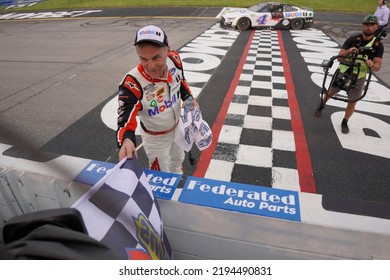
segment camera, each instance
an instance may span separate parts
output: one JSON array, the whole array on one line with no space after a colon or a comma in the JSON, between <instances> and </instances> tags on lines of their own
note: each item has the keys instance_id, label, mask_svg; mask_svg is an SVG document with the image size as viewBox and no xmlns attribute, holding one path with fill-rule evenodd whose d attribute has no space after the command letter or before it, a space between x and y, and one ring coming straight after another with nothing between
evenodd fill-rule
<instances>
[{"instance_id":1,"label":"camera","mask_svg":"<svg viewBox=\"0 0 390 280\"><path fill-rule=\"evenodd\" d=\"M356 86L357 75L355 74L344 73L338 72L336 76L332 85L332 87L336 87L347 92L351 89L355 88Z\"/></svg>"},{"instance_id":2,"label":"camera","mask_svg":"<svg viewBox=\"0 0 390 280\"><path fill-rule=\"evenodd\" d=\"M386 37L388 32L383 28L381 28L377 30L375 36L379 39Z\"/></svg>"}]
</instances>

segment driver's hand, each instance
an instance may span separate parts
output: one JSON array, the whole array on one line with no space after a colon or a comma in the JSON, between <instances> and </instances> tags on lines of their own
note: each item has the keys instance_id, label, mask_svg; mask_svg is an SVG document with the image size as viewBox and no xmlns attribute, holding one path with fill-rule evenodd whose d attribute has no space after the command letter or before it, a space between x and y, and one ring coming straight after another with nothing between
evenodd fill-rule
<instances>
[{"instance_id":1,"label":"driver's hand","mask_svg":"<svg viewBox=\"0 0 390 280\"><path fill-rule=\"evenodd\" d=\"M127 157L128 159L132 159L133 154L138 158L137 152L134 143L131 139L127 138L123 141L123 142L118 154L119 160L120 162L123 158Z\"/></svg>"}]
</instances>

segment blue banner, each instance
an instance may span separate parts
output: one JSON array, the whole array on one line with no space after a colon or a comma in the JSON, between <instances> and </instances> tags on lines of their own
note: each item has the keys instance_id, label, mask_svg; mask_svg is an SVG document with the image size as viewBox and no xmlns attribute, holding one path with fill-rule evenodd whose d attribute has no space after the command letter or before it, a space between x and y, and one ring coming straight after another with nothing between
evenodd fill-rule
<instances>
[{"instance_id":1,"label":"blue banner","mask_svg":"<svg viewBox=\"0 0 390 280\"><path fill-rule=\"evenodd\" d=\"M154 194L157 198L170 200L172 197L181 179L181 175L146 169L144 169L144 172L148 181L152 188ZM111 163L92 160L76 177L74 181L93 186L102 178L114 168L115 164Z\"/></svg>"},{"instance_id":2,"label":"blue banner","mask_svg":"<svg viewBox=\"0 0 390 280\"><path fill-rule=\"evenodd\" d=\"M298 192L236 183L193 177L188 177L178 201L188 203L205 206L228 210L253 214L270 217L296 221L300 221L300 209Z\"/></svg>"},{"instance_id":3,"label":"blue banner","mask_svg":"<svg viewBox=\"0 0 390 280\"><path fill-rule=\"evenodd\" d=\"M92 186L94 185L110 171L115 165L116 164L106 162L102 162L93 160L75 177L74 181L78 182Z\"/></svg>"},{"instance_id":4,"label":"blue banner","mask_svg":"<svg viewBox=\"0 0 390 280\"><path fill-rule=\"evenodd\" d=\"M152 187L154 193L157 198L169 200L171 199L180 181L182 176L178 174L169 173L158 171L151 170L147 169L144 169L144 172L149 183Z\"/></svg>"}]
</instances>

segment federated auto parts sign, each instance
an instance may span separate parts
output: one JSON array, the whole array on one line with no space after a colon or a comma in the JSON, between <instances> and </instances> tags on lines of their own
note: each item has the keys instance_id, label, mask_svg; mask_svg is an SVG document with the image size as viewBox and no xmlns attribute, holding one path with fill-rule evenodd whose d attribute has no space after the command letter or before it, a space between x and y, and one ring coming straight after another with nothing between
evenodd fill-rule
<instances>
[{"instance_id":1,"label":"federated auto parts sign","mask_svg":"<svg viewBox=\"0 0 390 280\"><path fill-rule=\"evenodd\" d=\"M300 221L300 209L298 192L272 188L207 179L189 176L186 180L178 201L188 203L210 207L277 218L296 221ZM182 179L181 175L162 172L144 169L145 176L151 186L156 197L161 199L170 200L178 187L179 183ZM75 177L74 181L93 186L107 173L111 171L115 164L106 162L92 161Z\"/></svg>"},{"instance_id":2,"label":"federated auto parts sign","mask_svg":"<svg viewBox=\"0 0 390 280\"><path fill-rule=\"evenodd\" d=\"M301 221L300 214L299 199L298 192L250 185L206 179L194 177L188 177L178 201L182 202L234 211L247 213L289 220L297 221Z\"/></svg>"}]
</instances>

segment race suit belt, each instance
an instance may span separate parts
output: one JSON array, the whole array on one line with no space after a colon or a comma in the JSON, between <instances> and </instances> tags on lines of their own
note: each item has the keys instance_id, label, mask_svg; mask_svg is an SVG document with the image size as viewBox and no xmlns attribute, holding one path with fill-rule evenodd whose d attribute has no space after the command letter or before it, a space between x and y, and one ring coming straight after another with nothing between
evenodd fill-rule
<instances>
[{"instance_id":1,"label":"race suit belt","mask_svg":"<svg viewBox=\"0 0 390 280\"><path fill-rule=\"evenodd\" d=\"M154 135L163 135L168 133L174 130L177 126L179 122L178 120L173 127L167 130L163 131L151 131L146 128L142 122L140 122L141 126L141 127L147 134Z\"/></svg>"}]
</instances>

